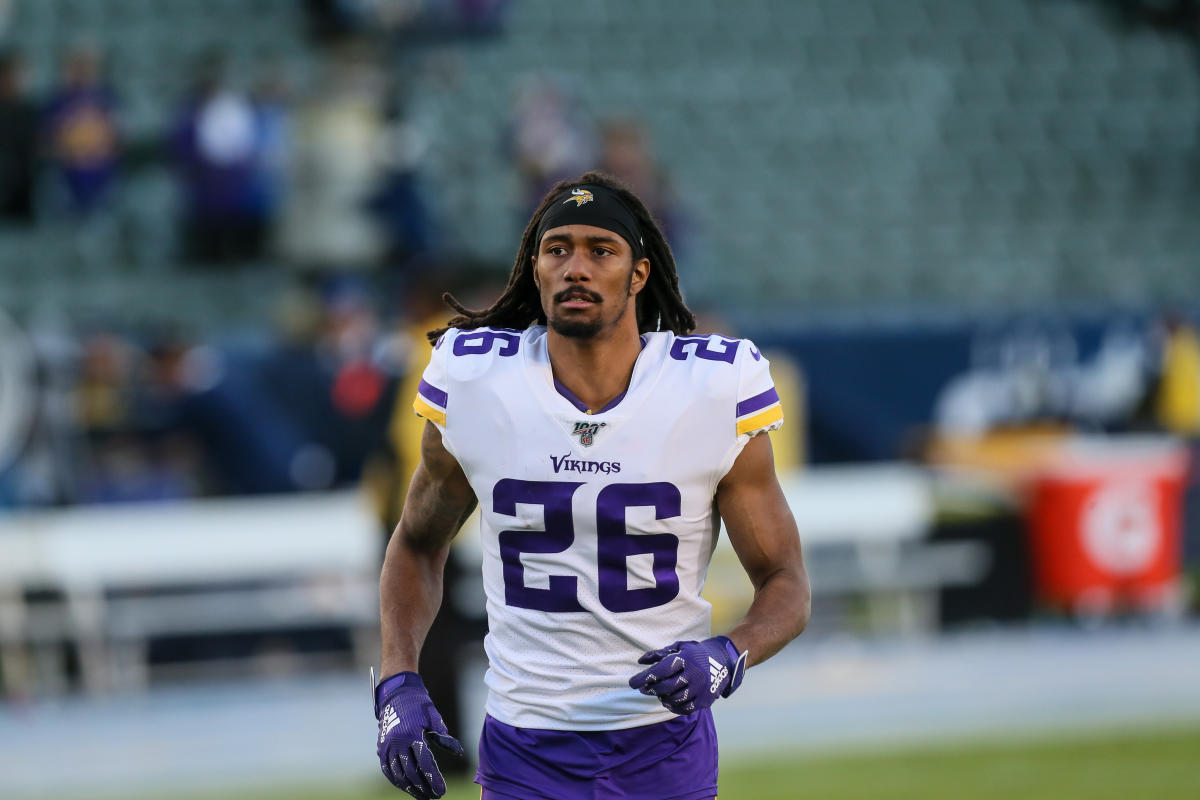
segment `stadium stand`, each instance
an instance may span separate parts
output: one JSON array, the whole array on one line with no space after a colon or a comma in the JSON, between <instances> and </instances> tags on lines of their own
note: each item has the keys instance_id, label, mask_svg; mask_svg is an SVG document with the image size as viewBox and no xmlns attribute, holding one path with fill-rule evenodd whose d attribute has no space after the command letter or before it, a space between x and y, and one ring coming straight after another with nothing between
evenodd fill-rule
<instances>
[{"instance_id":1,"label":"stadium stand","mask_svg":"<svg viewBox=\"0 0 1200 800\"><path fill-rule=\"evenodd\" d=\"M1151 32L1129 33L1111 28L1093 3L929 0L902 4L883 2L752 3L739 7L736 37L723 31L724 8L696 3L685 17L667 6L613 3L594 29L563 30L553 2L528 2L514 9L509 40L484 50L466 52L461 90L442 99L465 113L444 115L446 141L468 141L479 114L496 100L494 76L540 69L544 41L555 41L580 56L552 64L599 115L632 106L643 116L708 234L702 267L706 293L750 304L770 298L785 303L928 301L971 299L978 303L1038 304L1069 298L1143 300L1144 283L1128 273L1153 274L1161 297L1188 288L1194 232L1186 210L1194 196L1191 168L1199 92L1188 46ZM464 212L482 194L475 183L445 180L452 207ZM664 76L646 96L639 90L647 73ZM462 158L485 159L486 152L467 147Z\"/></svg>"},{"instance_id":2,"label":"stadium stand","mask_svg":"<svg viewBox=\"0 0 1200 800\"><path fill-rule=\"evenodd\" d=\"M399 57L421 65L406 92L414 116L430 134L431 146L421 165L448 246L499 265L507 262L522 216L514 174L497 144L515 88L525 74L553 72L597 119L620 113L642 119L702 235L689 264L693 297L748 306L765 301L789 305L908 302L1036 305L1065 300L1140 302L1191 295L1200 230L1192 221L1200 92L1189 44L1150 29L1121 30L1093 3L1071 0L929 0L900 4L879 0L743 3L734 35L729 32L729 7L713 2L690 3L687 10L622 0L588 8L584 25L548 0L514 3L502 36L423 49L408 42ZM83 37L106 52L121 100L123 132L133 141L161 138L196 53L219 43L244 75L264 54L277 59L300 86L313 75L314 51L305 37L302 4L279 0L215 3L132 0L18 0L4 40L19 44L31 62L35 85L48 86L62 48ZM0 293L15 310L50 301L72 310L111 305L148 312L167 307L201 323L257 317L285 270L245 279L228 273L186 279L173 259L174 188L164 165L152 160L124 177L116 233L97 242L43 232L0 232Z\"/></svg>"}]
</instances>

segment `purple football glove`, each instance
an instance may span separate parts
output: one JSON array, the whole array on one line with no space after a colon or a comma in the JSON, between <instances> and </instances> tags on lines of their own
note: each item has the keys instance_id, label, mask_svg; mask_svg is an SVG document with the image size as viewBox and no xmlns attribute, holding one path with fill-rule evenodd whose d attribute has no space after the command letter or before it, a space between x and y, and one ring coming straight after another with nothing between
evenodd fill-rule
<instances>
[{"instance_id":1,"label":"purple football glove","mask_svg":"<svg viewBox=\"0 0 1200 800\"><path fill-rule=\"evenodd\" d=\"M440 715L434 706L420 676L413 672L402 672L383 680L374 690L375 710L379 731L377 751L383 775L395 786L422 800L442 797L448 789L425 737L460 756L465 755L462 745L450 735Z\"/></svg>"},{"instance_id":2,"label":"purple football glove","mask_svg":"<svg viewBox=\"0 0 1200 800\"><path fill-rule=\"evenodd\" d=\"M676 714L685 715L711 706L718 697L728 697L741 683L745 673L747 653L739 653L730 639L723 635L702 641L678 641L665 648L648 652L638 659L638 663L652 665L629 680L630 687L646 695L657 696L664 707Z\"/></svg>"}]
</instances>

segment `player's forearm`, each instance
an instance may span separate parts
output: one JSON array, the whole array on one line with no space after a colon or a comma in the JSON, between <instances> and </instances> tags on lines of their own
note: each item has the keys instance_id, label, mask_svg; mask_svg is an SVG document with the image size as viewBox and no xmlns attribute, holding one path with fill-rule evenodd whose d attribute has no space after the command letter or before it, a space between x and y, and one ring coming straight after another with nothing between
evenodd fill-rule
<instances>
[{"instance_id":1,"label":"player's forearm","mask_svg":"<svg viewBox=\"0 0 1200 800\"><path fill-rule=\"evenodd\" d=\"M403 671L416 671L421 648L441 604L443 572L452 539L475 508L476 500L470 486L457 463L442 446L437 427L426 425L422 443L422 459L414 473L399 524L389 543L382 568L380 587L381 609L382 674L386 676Z\"/></svg>"},{"instance_id":2,"label":"player's forearm","mask_svg":"<svg viewBox=\"0 0 1200 800\"><path fill-rule=\"evenodd\" d=\"M450 545L421 550L414 549L397 530L388 545L380 580L382 660L381 675L387 676L403 671L417 671L421 648L440 606L442 598L442 576Z\"/></svg>"},{"instance_id":3,"label":"player's forearm","mask_svg":"<svg viewBox=\"0 0 1200 800\"><path fill-rule=\"evenodd\" d=\"M800 634L807 626L811 612L811 594L808 576L803 564L781 568L765 577L756 587L753 601L744 619L726 634L740 651L749 651L748 666L767 660Z\"/></svg>"}]
</instances>

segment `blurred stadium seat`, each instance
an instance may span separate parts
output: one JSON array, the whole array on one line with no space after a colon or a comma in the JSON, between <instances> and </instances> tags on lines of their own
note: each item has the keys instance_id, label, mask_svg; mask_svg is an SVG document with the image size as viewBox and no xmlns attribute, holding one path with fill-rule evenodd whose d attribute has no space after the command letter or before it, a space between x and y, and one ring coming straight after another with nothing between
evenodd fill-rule
<instances>
[{"instance_id":1,"label":"blurred stadium seat","mask_svg":"<svg viewBox=\"0 0 1200 800\"><path fill-rule=\"evenodd\" d=\"M594 114L628 113L646 120L689 207L710 234L696 258L692 295L746 304L761 302L769 284L772 303L810 303L839 299L1025 304L1051 301L1066 293L1101 301L1110 282L1126 287L1131 300L1155 300L1188 290L1200 228L1187 224L1197 193L1189 156L1200 121L1200 88L1187 44L1152 33L1117 31L1091 4L941 0L910 4L837 0L802 3L751 3L739 9L733 33L728 10L714 3L693 4L688 13L622 0L569 15L549 0L515 3L505 37L459 51L455 82L413 80L412 104L435 117L437 141L424 168L447 240L473 255L506 264L521 212L510 204L512 176L496 145L511 90L520 75L542 68L540 49L551 37L574 56L552 65ZM48 83L59 49L81 36L108 52L130 137L161 137L195 54L217 43L229 50L243 75L265 54L281 58L292 76L312 68L299 4L270 0L213 4L178 0L150 5L142 0L43 0L19 3L7 37L27 49L40 85ZM138 264L171 260L172 188L164 176L129 180L125 210ZM1143 230L1135 256L1154 270L1154 284L1128 280L1129 259L1116 256L1108 230ZM980 277L968 299L953 271L900 282L929 250ZM930 244L942 222L964 223L963 236ZM8 246L0 245L0 272L20 269ZM797 240L794 229L837 233ZM1076 283L1083 262L1098 278ZM834 267L849 274L834 279L819 274ZM745 270L769 273L769 279L745 279ZM239 310L262 313L252 302Z\"/></svg>"}]
</instances>

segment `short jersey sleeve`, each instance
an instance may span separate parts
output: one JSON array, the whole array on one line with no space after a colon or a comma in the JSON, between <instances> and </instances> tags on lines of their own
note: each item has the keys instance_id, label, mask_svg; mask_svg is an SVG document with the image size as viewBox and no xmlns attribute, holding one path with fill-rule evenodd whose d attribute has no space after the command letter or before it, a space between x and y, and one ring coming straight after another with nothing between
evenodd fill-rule
<instances>
[{"instance_id":1,"label":"short jersey sleeve","mask_svg":"<svg viewBox=\"0 0 1200 800\"><path fill-rule=\"evenodd\" d=\"M447 418L449 384L446 365L446 361L450 347L449 341L455 331L451 330L446 332L438 341L431 352L430 360L423 373L413 403L413 409L415 413L438 426L444 434Z\"/></svg>"},{"instance_id":2,"label":"short jersey sleeve","mask_svg":"<svg viewBox=\"0 0 1200 800\"><path fill-rule=\"evenodd\" d=\"M784 419L781 403L769 370L769 362L751 341L744 340L738 354L739 368L737 399L735 411L736 435L744 441L755 435L780 428Z\"/></svg>"}]
</instances>

